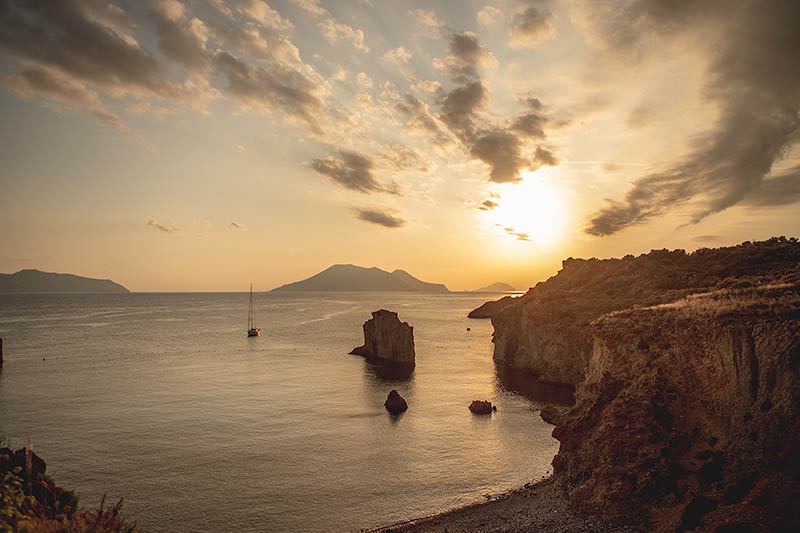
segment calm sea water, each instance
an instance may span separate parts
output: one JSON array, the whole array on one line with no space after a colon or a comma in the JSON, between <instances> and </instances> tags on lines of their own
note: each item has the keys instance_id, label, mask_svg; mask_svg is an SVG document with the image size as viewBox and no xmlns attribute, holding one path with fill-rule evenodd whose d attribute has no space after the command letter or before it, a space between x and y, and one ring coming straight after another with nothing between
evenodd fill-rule
<instances>
[{"instance_id":1,"label":"calm sea water","mask_svg":"<svg viewBox=\"0 0 800 533\"><path fill-rule=\"evenodd\" d=\"M265 336L246 339L247 294L216 294L0 295L0 335L5 339L6 365L0 374L0 431L17 447L30 437L36 450L48 463L48 470L62 486L78 488L83 505L97 504L105 492L110 499L125 498L125 510L147 531L345 531L377 526L443 510L482 499L482 495L514 487L545 475L558 448L549 427L538 417L540 389L520 396L499 378L491 357L491 323L466 319L466 313L492 295L422 295L391 293L255 294L256 315ZM359 357L346 354L363 340L361 325L378 308L391 308L414 327L418 365L412 376L388 376ZM397 419L390 417L382 405L391 388L399 389L411 408ZM490 399L499 406L492 417L475 417L466 409L472 399Z\"/></svg>"}]
</instances>

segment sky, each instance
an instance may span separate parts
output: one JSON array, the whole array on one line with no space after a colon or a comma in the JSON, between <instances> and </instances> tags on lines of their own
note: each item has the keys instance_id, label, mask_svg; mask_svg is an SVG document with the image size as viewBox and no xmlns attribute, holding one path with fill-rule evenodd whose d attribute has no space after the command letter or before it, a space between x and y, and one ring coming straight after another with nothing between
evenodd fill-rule
<instances>
[{"instance_id":1,"label":"sky","mask_svg":"<svg viewBox=\"0 0 800 533\"><path fill-rule=\"evenodd\" d=\"M188 291L266 289L310 276L336 262L406 270L421 279L468 291L500 280L524 289L556 273L565 257L617 257L662 248L698 249L798 233L800 223L800 3L794 0L417 1L375 0L82 0L36 1L0 0L0 273L29 268L113 279L135 291Z\"/></svg>"}]
</instances>

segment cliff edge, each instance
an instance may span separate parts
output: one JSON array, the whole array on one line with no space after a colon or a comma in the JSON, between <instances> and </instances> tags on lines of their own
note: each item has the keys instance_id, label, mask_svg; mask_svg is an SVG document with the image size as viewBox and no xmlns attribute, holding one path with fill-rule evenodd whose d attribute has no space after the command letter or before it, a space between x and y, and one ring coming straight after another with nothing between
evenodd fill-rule
<instances>
[{"instance_id":1,"label":"cliff edge","mask_svg":"<svg viewBox=\"0 0 800 533\"><path fill-rule=\"evenodd\" d=\"M759 531L798 530L800 523L795 506L800 499L800 277L794 274L785 281L756 287L718 290L667 304L609 314L593 322L588 331L593 346L583 382L576 390L577 403L552 434L562 443L553 464L556 482L579 511L621 523L636 521L648 530Z\"/></svg>"},{"instance_id":2,"label":"cliff edge","mask_svg":"<svg viewBox=\"0 0 800 533\"><path fill-rule=\"evenodd\" d=\"M639 306L651 306L671 302L693 294L729 287L763 284L797 270L800 263L800 244L797 240L781 237L759 242L746 242L737 246L714 249L701 249L691 253L680 250L655 250L637 257L630 255L620 259L566 259L558 274L532 288L523 296L511 301L491 315L494 328L494 358L498 363L531 375L538 380L576 385L584 380L592 348L592 339L588 324L607 313Z\"/></svg>"}]
</instances>

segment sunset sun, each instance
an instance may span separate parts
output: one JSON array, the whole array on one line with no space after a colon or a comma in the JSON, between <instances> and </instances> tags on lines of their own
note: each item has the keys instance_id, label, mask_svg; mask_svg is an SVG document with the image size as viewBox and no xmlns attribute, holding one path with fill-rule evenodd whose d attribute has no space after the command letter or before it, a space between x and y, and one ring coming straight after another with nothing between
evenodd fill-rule
<instances>
[{"instance_id":1,"label":"sunset sun","mask_svg":"<svg viewBox=\"0 0 800 533\"><path fill-rule=\"evenodd\" d=\"M564 200L564 193L553 185L552 173L544 169L536 172L524 171L520 174L524 179L519 183L504 187L496 200L497 206L489 212L489 218L501 232L522 241L546 245L554 244L562 239L567 219L567 206Z\"/></svg>"}]
</instances>

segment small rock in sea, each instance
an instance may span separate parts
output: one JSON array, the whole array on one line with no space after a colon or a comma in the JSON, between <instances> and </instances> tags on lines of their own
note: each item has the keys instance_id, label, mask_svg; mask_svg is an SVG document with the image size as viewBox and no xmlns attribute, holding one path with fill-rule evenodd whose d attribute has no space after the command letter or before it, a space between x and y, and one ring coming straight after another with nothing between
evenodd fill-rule
<instances>
[{"instance_id":1,"label":"small rock in sea","mask_svg":"<svg viewBox=\"0 0 800 533\"><path fill-rule=\"evenodd\" d=\"M498 409L489 402L491 401L475 400L470 404L469 408L472 413L481 415L490 414Z\"/></svg>"},{"instance_id":2,"label":"small rock in sea","mask_svg":"<svg viewBox=\"0 0 800 533\"><path fill-rule=\"evenodd\" d=\"M405 412L408 408L407 401L395 390L391 390L384 404L385 408L392 414L399 414Z\"/></svg>"},{"instance_id":3,"label":"small rock in sea","mask_svg":"<svg viewBox=\"0 0 800 533\"><path fill-rule=\"evenodd\" d=\"M469 327L466 328L467 331L471 331L471 328Z\"/></svg>"}]
</instances>

